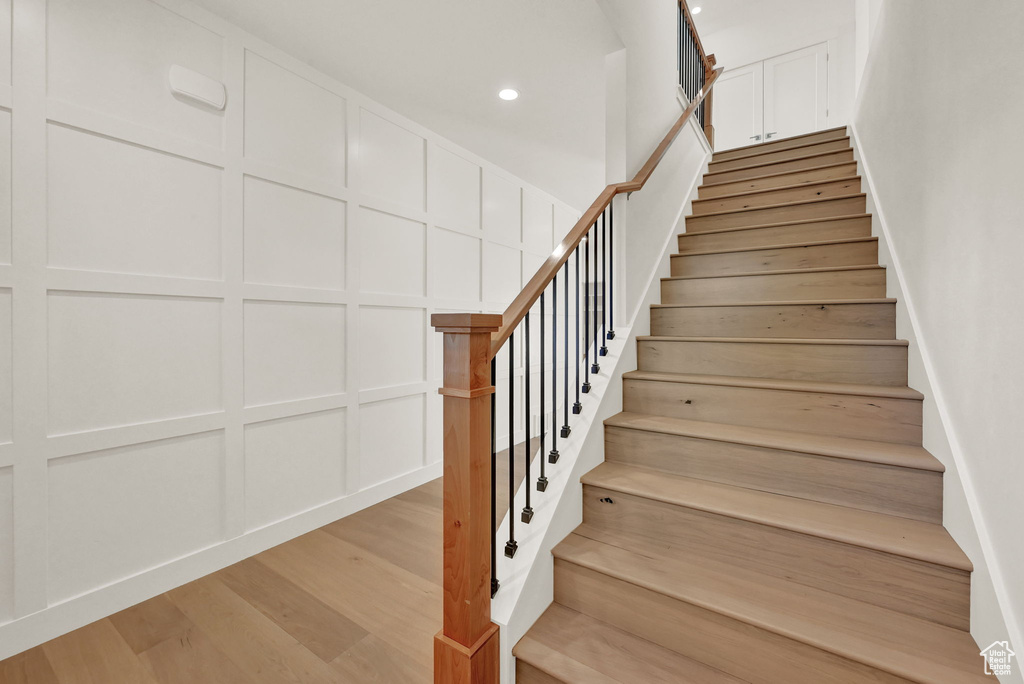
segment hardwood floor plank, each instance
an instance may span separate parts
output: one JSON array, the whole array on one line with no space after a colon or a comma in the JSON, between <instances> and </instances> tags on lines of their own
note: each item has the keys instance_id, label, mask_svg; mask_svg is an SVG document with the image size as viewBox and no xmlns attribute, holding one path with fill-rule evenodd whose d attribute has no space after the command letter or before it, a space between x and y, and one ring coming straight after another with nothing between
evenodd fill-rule
<instances>
[{"instance_id":1,"label":"hardwood floor plank","mask_svg":"<svg viewBox=\"0 0 1024 684\"><path fill-rule=\"evenodd\" d=\"M352 645L368 634L364 629L253 557L215 573L217 578L325 662L331 661Z\"/></svg>"},{"instance_id":2,"label":"hardwood floor plank","mask_svg":"<svg viewBox=\"0 0 1024 684\"><path fill-rule=\"evenodd\" d=\"M170 598L186 616L209 636L215 646L236 664L252 682L285 682L297 684L326 684L335 680L333 672L328 665L216 578L206 577L169 592Z\"/></svg>"},{"instance_id":3,"label":"hardwood floor plank","mask_svg":"<svg viewBox=\"0 0 1024 684\"><path fill-rule=\"evenodd\" d=\"M0 684L59 684L58 678L41 647L36 647L0 662Z\"/></svg>"},{"instance_id":4,"label":"hardwood floor plank","mask_svg":"<svg viewBox=\"0 0 1024 684\"><path fill-rule=\"evenodd\" d=\"M378 505L329 524L322 528L326 532L356 546L373 549L377 555L437 585L442 584L442 565L438 556L432 551L442 545L442 511L434 507L392 499ZM402 535L381 534L381 530L392 530L403 529Z\"/></svg>"},{"instance_id":5,"label":"hardwood floor plank","mask_svg":"<svg viewBox=\"0 0 1024 684\"><path fill-rule=\"evenodd\" d=\"M209 682L219 684L248 684L251 680L237 665L215 646L209 637L199 628L192 626L183 633L167 639L141 653L139 657L160 684L176 684Z\"/></svg>"},{"instance_id":6,"label":"hardwood floor plank","mask_svg":"<svg viewBox=\"0 0 1024 684\"><path fill-rule=\"evenodd\" d=\"M432 637L441 628L441 587L362 548L349 543L321 530L317 530L289 542L287 546L271 549L258 556L260 560L279 573L288 577L303 589L313 594L372 633L424 663L431 663L433 655Z\"/></svg>"},{"instance_id":7,"label":"hardwood floor plank","mask_svg":"<svg viewBox=\"0 0 1024 684\"><path fill-rule=\"evenodd\" d=\"M109 620L103 619L81 628L49 642L42 647L55 673L59 684L157 684Z\"/></svg>"},{"instance_id":8,"label":"hardwood floor plank","mask_svg":"<svg viewBox=\"0 0 1024 684\"><path fill-rule=\"evenodd\" d=\"M192 624L165 595L160 595L113 615L108 618L134 653L138 654L168 639L182 635L191 628Z\"/></svg>"},{"instance_id":9,"label":"hardwood floor plank","mask_svg":"<svg viewBox=\"0 0 1024 684\"><path fill-rule=\"evenodd\" d=\"M426 684L432 681L432 667L415 660L385 641L373 635L369 635L337 657L330 665L346 679L342 681L358 684L380 683L385 684Z\"/></svg>"}]
</instances>

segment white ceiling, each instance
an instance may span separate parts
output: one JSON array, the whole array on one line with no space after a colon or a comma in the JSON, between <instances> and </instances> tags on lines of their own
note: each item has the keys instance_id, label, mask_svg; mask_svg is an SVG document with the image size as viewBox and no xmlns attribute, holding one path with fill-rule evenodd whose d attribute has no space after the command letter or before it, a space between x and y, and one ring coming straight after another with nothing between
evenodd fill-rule
<instances>
[{"instance_id":1,"label":"white ceiling","mask_svg":"<svg viewBox=\"0 0 1024 684\"><path fill-rule=\"evenodd\" d=\"M195 0L198 4L325 73L583 210L604 185L605 55L622 47L594 0L298 0ZM501 102L496 93L506 86L522 91L519 101Z\"/></svg>"}]
</instances>

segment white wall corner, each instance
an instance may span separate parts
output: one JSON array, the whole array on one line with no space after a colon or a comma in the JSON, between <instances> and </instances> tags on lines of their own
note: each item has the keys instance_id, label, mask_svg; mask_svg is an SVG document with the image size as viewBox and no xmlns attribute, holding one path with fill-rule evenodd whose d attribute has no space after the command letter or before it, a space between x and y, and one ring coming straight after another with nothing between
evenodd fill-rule
<instances>
[{"instance_id":1,"label":"white wall corner","mask_svg":"<svg viewBox=\"0 0 1024 684\"><path fill-rule=\"evenodd\" d=\"M1015 613L1006 588L1013 575L1000 565L996 542L991 536L980 505L982 495L973 481L965 452L959 439L929 353L928 341L918 335L921 328L901 264L901 256L893 247L892 231L899 228L887 224L883 207L879 206L870 166L864 156L855 125L849 127L856 160L866 184L867 210L872 216L872 235L879 238L879 263L887 268L887 296L897 298L897 337L909 340L909 385L925 394L923 409L923 447L943 463L946 469L944 475L943 524L975 565L971 580L971 634L982 648L995 641L1009 639L1018 652L1024 643L1019 618ZM1021 668L1016 668L1012 676L998 678L1005 684L1024 684Z\"/></svg>"}]
</instances>

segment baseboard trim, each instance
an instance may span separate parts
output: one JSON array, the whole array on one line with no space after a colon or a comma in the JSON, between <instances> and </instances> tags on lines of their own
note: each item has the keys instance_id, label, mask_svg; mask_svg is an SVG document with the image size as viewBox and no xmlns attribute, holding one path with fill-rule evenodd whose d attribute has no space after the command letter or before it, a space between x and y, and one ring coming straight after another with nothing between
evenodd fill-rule
<instances>
[{"instance_id":1,"label":"baseboard trim","mask_svg":"<svg viewBox=\"0 0 1024 684\"><path fill-rule=\"evenodd\" d=\"M0 626L0 660L4 659L218 570L432 480L442 475L442 462L434 463L239 536L54 605Z\"/></svg>"}]
</instances>

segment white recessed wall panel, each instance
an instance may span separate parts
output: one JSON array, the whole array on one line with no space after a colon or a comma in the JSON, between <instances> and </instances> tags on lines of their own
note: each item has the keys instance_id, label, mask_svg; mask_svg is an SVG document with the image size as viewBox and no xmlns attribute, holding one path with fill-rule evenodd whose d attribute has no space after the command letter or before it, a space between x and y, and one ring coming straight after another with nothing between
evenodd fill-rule
<instances>
[{"instance_id":1,"label":"white recessed wall panel","mask_svg":"<svg viewBox=\"0 0 1024 684\"><path fill-rule=\"evenodd\" d=\"M425 449L425 409L424 394L364 404L360 408L360 484L363 489L414 470L423 465Z\"/></svg>"},{"instance_id":2,"label":"white recessed wall panel","mask_svg":"<svg viewBox=\"0 0 1024 684\"><path fill-rule=\"evenodd\" d=\"M340 409L246 425L245 430L245 477L246 529L255 529L298 513L339 497L343 492L345 437L345 410Z\"/></svg>"},{"instance_id":3,"label":"white recessed wall panel","mask_svg":"<svg viewBox=\"0 0 1024 684\"><path fill-rule=\"evenodd\" d=\"M552 203L541 198L532 192L524 191L523 196L523 221L524 245L527 249L547 255L552 250L552 236L553 208Z\"/></svg>"},{"instance_id":4,"label":"white recessed wall panel","mask_svg":"<svg viewBox=\"0 0 1024 684\"><path fill-rule=\"evenodd\" d=\"M518 243L522 240L521 227L521 191L519 186L485 169L483 176L483 207L482 211L484 231L491 237L509 243Z\"/></svg>"},{"instance_id":5,"label":"white recessed wall panel","mask_svg":"<svg viewBox=\"0 0 1024 684\"><path fill-rule=\"evenodd\" d=\"M244 305L244 357L245 405L250 406L271 404L300 399L342 394L345 390L345 309L344 305L259 301L247 301Z\"/></svg>"},{"instance_id":6,"label":"white recessed wall panel","mask_svg":"<svg viewBox=\"0 0 1024 684\"><path fill-rule=\"evenodd\" d=\"M360 251L360 290L364 292L419 296L425 295L426 226L422 223L379 211L361 207L358 216Z\"/></svg>"},{"instance_id":7,"label":"white recessed wall panel","mask_svg":"<svg viewBox=\"0 0 1024 684\"><path fill-rule=\"evenodd\" d=\"M13 339L12 334L12 290L0 288L0 444L11 442L13 434L12 401L13 361L12 354Z\"/></svg>"},{"instance_id":8,"label":"white recessed wall panel","mask_svg":"<svg viewBox=\"0 0 1024 684\"><path fill-rule=\"evenodd\" d=\"M345 285L346 214L344 202L312 193L247 176L244 191L244 265L246 282L263 284L341 290Z\"/></svg>"},{"instance_id":9,"label":"white recessed wall panel","mask_svg":"<svg viewBox=\"0 0 1024 684\"><path fill-rule=\"evenodd\" d=\"M217 81L222 81L223 39L215 33L153 2L142 0L47 0L47 92L50 97L150 128L217 147L221 146L224 113L191 101L175 98L169 87L168 75L171 65L179 65ZM227 93L229 102L240 93Z\"/></svg>"},{"instance_id":10,"label":"white recessed wall panel","mask_svg":"<svg viewBox=\"0 0 1024 684\"><path fill-rule=\"evenodd\" d=\"M433 245L431 271L433 289L432 294L435 298L449 300L479 301L481 294L481 239L435 227Z\"/></svg>"},{"instance_id":11,"label":"white recessed wall panel","mask_svg":"<svg viewBox=\"0 0 1024 684\"><path fill-rule=\"evenodd\" d=\"M359 313L361 359L360 364L360 390L400 385L424 381L425 369L425 346L426 324L424 309L415 308L380 307L362 306Z\"/></svg>"},{"instance_id":12,"label":"white recessed wall panel","mask_svg":"<svg viewBox=\"0 0 1024 684\"><path fill-rule=\"evenodd\" d=\"M580 218L580 214L563 205L555 204L554 209L554 227L553 246L559 244L565 237Z\"/></svg>"},{"instance_id":13,"label":"white recessed wall panel","mask_svg":"<svg viewBox=\"0 0 1024 684\"><path fill-rule=\"evenodd\" d=\"M0 109L0 264L10 264L12 251L12 217L11 170L11 113L6 110ZM7 48L9 53L9 42Z\"/></svg>"},{"instance_id":14,"label":"white recessed wall panel","mask_svg":"<svg viewBox=\"0 0 1024 684\"><path fill-rule=\"evenodd\" d=\"M0 468L0 623L10 620L13 616L13 522L14 518L13 495L13 471L12 467Z\"/></svg>"},{"instance_id":15,"label":"white recessed wall panel","mask_svg":"<svg viewBox=\"0 0 1024 684\"><path fill-rule=\"evenodd\" d=\"M58 459L49 463L48 491L49 601L55 603L170 561L224 540L224 436L218 431L128 446Z\"/></svg>"},{"instance_id":16,"label":"white recessed wall panel","mask_svg":"<svg viewBox=\"0 0 1024 684\"><path fill-rule=\"evenodd\" d=\"M51 292L48 298L48 362L49 434L60 434L142 423L220 411L222 406L221 300L211 299L92 293Z\"/></svg>"},{"instance_id":17,"label":"white recessed wall panel","mask_svg":"<svg viewBox=\"0 0 1024 684\"><path fill-rule=\"evenodd\" d=\"M12 0L0 0L0 83L7 84L11 84L11 78L12 14Z\"/></svg>"},{"instance_id":18,"label":"white recessed wall panel","mask_svg":"<svg viewBox=\"0 0 1024 684\"><path fill-rule=\"evenodd\" d=\"M365 109L360 109L359 167L359 186L362 193L405 207L420 210L425 209L425 139Z\"/></svg>"},{"instance_id":19,"label":"white recessed wall panel","mask_svg":"<svg viewBox=\"0 0 1024 684\"><path fill-rule=\"evenodd\" d=\"M522 278L524 284L529 282L533 277L546 259L548 255L541 255L528 252L522 252L523 265Z\"/></svg>"},{"instance_id":20,"label":"white recessed wall panel","mask_svg":"<svg viewBox=\"0 0 1024 684\"><path fill-rule=\"evenodd\" d=\"M520 250L499 245L493 243L485 242L483 248L483 292L485 301L495 302L505 305L510 304L521 289L521 265Z\"/></svg>"},{"instance_id":21,"label":"white recessed wall panel","mask_svg":"<svg viewBox=\"0 0 1024 684\"><path fill-rule=\"evenodd\" d=\"M51 124L48 129L48 240L50 266L95 271L205 279L221 278L221 170L183 158Z\"/></svg>"},{"instance_id":22,"label":"white recessed wall panel","mask_svg":"<svg viewBox=\"0 0 1024 684\"><path fill-rule=\"evenodd\" d=\"M246 157L340 186L346 185L346 103L345 99L251 52L246 52L245 69L245 105L244 152Z\"/></svg>"},{"instance_id":23,"label":"white recessed wall panel","mask_svg":"<svg viewBox=\"0 0 1024 684\"><path fill-rule=\"evenodd\" d=\"M436 224L447 228L461 230L479 230L481 221L481 167L441 147L434 147L429 182L429 202L428 207Z\"/></svg>"}]
</instances>

